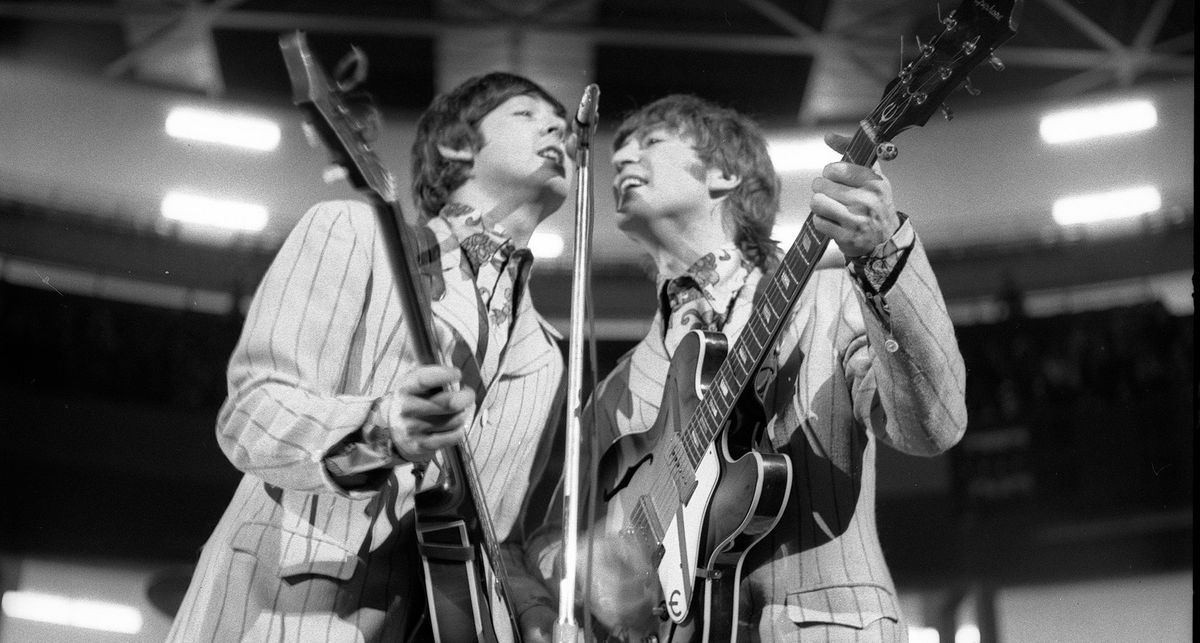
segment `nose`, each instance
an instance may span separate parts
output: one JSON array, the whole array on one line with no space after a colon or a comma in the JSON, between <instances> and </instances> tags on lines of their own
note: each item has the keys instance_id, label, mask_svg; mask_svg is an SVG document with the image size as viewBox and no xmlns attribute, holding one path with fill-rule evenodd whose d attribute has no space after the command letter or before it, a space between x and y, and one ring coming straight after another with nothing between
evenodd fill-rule
<instances>
[{"instance_id":1,"label":"nose","mask_svg":"<svg viewBox=\"0 0 1200 643\"><path fill-rule=\"evenodd\" d=\"M553 116L549 120L545 128L544 133L556 136L560 140L564 140L566 133L566 124L565 120L557 116Z\"/></svg>"},{"instance_id":2,"label":"nose","mask_svg":"<svg viewBox=\"0 0 1200 643\"><path fill-rule=\"evenodd\" d=\"M619 172L626 166L636 162L638 154L638 147L635 141L629 140L613 153L612 162L615 169Z\"/></svg>"}]
</instances>

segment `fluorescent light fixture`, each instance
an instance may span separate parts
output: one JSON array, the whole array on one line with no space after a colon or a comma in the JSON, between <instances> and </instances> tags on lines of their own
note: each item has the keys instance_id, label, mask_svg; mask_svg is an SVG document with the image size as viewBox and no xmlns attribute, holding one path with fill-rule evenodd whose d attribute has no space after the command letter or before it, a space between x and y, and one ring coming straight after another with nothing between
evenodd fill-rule
<instances>
[{"instance_id":1,"label":"fluorescent light fixture","mask_svg":"<svg viewBox=\"0 0 1200 643\"><path fill-rule=\"evenodd\" d=\"M161 213L165 218L187 223L239 231L259 232L266 226L269 211L264 206L234 201L217 199L182 192L172 191L164 197L161 206Z\"/></svg>"},{"instance_id":2,"label":"fluorescent light fixture","mask_svg":"<svg viewBox=\"0 0 1200 643\"><path fill-rule=\"evenodd\" d=\"M1140 131L1152 128L1157 124L1157 113L1154 105L1149 100L1136 100L1062 111L1049 114L1042 117L1040 125L1040 135L1045 142L1053 144L1073 142Z\"/></svg>"},{"instance_id":3,"label":"fluorescent light fixture","mask_svg":"<svg viewBox=\"0 0 1200 643\"><path fill-rule=\"evenodd\" d=\"M981 639L981 633L978 627L972 624L964 624L957 628L955 634L954 643L980 643Z\"/></svg>"},{"instance_id":4,"label":"fluorescent light fixture","mask_svg":"<svg viewBox=\"0 0 1200 643\"><path fill-rule=\"evenodd\" d=\"M821 170L827 163L840 161L842 156L827 146L821 138L809 138L805 139L768 141L768 151L776 172L780 173Z\"/></svg>"},{"instance_id":5,"label":"fluorescent light fixture","mask_svg":"<svg viewBox=\"0 0 1200 643\"><path fill-rule=\"evenodd\" d=\"M538 232L534 232L529 241L528 247L535 257L543 259L553 259L562 255L565 245L563 238L559 235L554 233Z\"/></svg>"},{"instance_id":6,"label":"fluorescent light fixture","mask_svg":"<svg viewBox=\"0 0 1200 643\"><path fill-rule=\"evenodd\" d=\"M6 591L0 600L3 612L7 617L82 628L129 634L138 634L143 626L143 617L138 609L128 605L68 597L58 595L26 591Z\"/></svg>"},{"instance_id":7,"label":"fluorescent light fixture","mask_svg":"<svg viewBox=\"0 0 1200 643\"><path fill-rule=\"evenodd\" d=\"M259 151L272 151L278 146L281 136L280 127L275 122L261 118L186 107L178 107L171 110L167 117L165 127L167 133L172 137L220 144Z\"/></svg>"},{"instance_id":8,"label":"fluorescent light fixture","mask_svg":"<svg viewBox=\"0 0 1200 643\"><path fill-rule=\"evenodd\" d=\"M775 225L772 232L772 238L779 242L782 249L787 250L792 245L802 229L802 224L783 223Z\"/></svg>"},{"instance_id":9,"label":"fluorescent light fixture","mask_svg":"<svg viewBox=\"0 0 1200 643\"><path fill-rule=\"evenodd\" d=\"M908 626L909 643L940 643L940 637L937 629L932 627Z\"/></svg>"},{"instance_id":10,"label":"fluorescent light fixture","mask_svg":"<svg viewBox=\"0 0 1200 643\"><path fill-rule=\"evenodd\" d=\"M1053 203L1052 214L1055 221L1062 226L1109 221L1136 216L1160 210L1162 203L1159 191L1154 186L1139 186L1130 188L1106 192L1065 197Z\"/></svg>"}]
</instances>

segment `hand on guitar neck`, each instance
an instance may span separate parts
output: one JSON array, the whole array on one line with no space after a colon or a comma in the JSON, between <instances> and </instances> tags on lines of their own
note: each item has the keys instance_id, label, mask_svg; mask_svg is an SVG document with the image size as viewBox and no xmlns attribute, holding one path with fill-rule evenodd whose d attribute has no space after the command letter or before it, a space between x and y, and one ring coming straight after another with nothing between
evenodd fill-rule
<instances>
[{"instance_id":1,"label":"hand on guitar neck","mask_svg":"<svg viewBox=\"0 0 1200 643\"><path fill-rule=\"evenodd\" d=\"M849 162L829 164L812 183L813 197L811 202L814 228L834 241L845 256L851 258L866 255L893 235L900 226L900 220L892 198L890 183L883 174L877 161L869 168ZM852 138L835 134L826 134L825 143L835 151L844 155L849 149Z\"/></svg>"}]
</instances>

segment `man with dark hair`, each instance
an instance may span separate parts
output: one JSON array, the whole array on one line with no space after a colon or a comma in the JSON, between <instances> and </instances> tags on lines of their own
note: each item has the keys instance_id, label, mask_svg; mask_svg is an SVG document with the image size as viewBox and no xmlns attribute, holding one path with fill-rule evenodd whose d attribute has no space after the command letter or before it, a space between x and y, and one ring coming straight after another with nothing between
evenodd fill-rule
<instances>
[{"instance_id":1,"label":"man with dark hair","mask_svg":"<svg viewBox=\"0 0 1200 643\"><path fill-rule=\"evenodd\" d=\"M881 550L874 519L876 448L880 441L909 454L934 455L952 446L965 430L964 369L942 296L911 222L894 208L890 183L876 170L841 162L829 164L813 183L815 228L832 239L846 258L846 265L816 270L784 323L772 356L779 370L762 390L767 421L761 450L782 453L792 464L792 484L786 507L774 529L746 554L736 604L740 640L785 641L902 641L906 636L893 583ZM624 120L615 137L613 159L617 225L647 251L657 267L659 308L648 334L599 385L583 416L597 436L599 453L625 458L623 471L635 470L643 453L629 437L650 431L658 417L671 359L682 339L693 329L724 332L731 348L756 307L755 294L781 256L770 236L778 206L779 183L760 130L747 117L692 96L672 95L649 104ZM589 609L612 635L636 640L661 623L652 610L663 598L649 552L630 546L630 526L622 523L640 499L622 497L620 480L600 494L601 506L614 508L590 521L592 579ZM529 565L551 576L558 534L550 528L529 542ZM826 143L843 152L849 140L830 135ZM587 557L581 554L579 578L587 575Z\"/></svg>"},{"instance_id":2,"label":"man with dark hair","mask_svg":"<svg viewBox=\"0 0 1200 643\"><path fill-rule=\"evenodd\" d=\"M230 505L203 550L197 570L170 634L171 641L423 641L431 638L414 526L414 463L429 463L425 483L437 481L437 452L460 441L472 453L482 487L479 511L488 512L498 540L517 538L530 482L546 459L561 400L562 361L555 332L534 310L526 288L531 258L526 246L536 226L564 203L570 181L563 106L533 82L515 75L495 73L470 79L434 101L421 118L413 151L413 184L431 246L421 270L429 282L437 347L446 366L418 366L407 321L400 316L394 279L372 208L355 201L320 203L304 215L282 247L258 289L229 366L229 394L218 419L217 438L230 461L245 474ZM515 612L545 611L547 601L523 590L514 593Z\"/></svg>"}]
</instances>

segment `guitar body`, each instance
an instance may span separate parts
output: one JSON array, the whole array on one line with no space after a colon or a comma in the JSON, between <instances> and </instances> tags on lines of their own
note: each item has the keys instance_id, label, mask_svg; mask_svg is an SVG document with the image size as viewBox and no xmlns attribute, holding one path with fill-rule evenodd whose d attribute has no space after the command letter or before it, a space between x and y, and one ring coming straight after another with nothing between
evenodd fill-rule
<instances>
[{"instance_id":1,"label":"guitar body","mask_svg":"<svg viewBox=\"0 0 1200 643\"><path fill-rule=\"evenodd\" d=\"M748 398L717 441L707 445L694 470L685 464L680 451L702 447L688 442L683 427L697 410L715 373L725 359L727 343L724 334L694 331L683 338L672 359L657 420L648 432L626 436L617 441L600 461L599 482L610 528L635 541L653 560L663 595L662 612L663 628L654 634L659 641L731 641L726 635L736 628L736 600L730 605L715 605L726 591L710 592L710 582L718 578L730 583L736 599L737 576L745 553L778 522L791 485L791 464L784 456L758 453L753 447L762 429L764 414L756 399Z\"/></svg>"},{"instance_id":2,"label":"guitar body","mask_svg":"<svg viewBox=\"0 0 1200 643\"><path fill-rule=\"evenodd\" d=\"M766 426L758 399L748 399L739 404L738 416L719 439L720 455L717 459L722 466L720 480L709 503L704 535L705 575L698 587L698 612L703 615L701 642L736 641L739 616L739 590L743 564L748 551L771 531L779 521L790 497L793 478L792 462L784 455L759 453L754 447Z\"/></svg>"}]
</instances>

